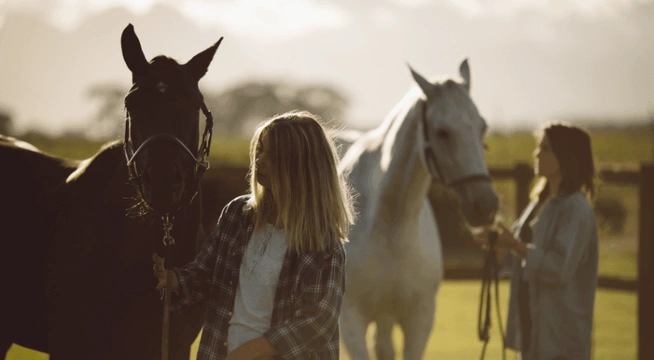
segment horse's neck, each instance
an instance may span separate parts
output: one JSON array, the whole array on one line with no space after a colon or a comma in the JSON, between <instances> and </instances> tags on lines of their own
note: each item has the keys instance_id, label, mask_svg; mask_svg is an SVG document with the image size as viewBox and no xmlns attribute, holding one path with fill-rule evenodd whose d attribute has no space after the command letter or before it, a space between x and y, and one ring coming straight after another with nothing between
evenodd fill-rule
<instances>
[{"instance_id":1,"label":"horse's neck","mask_svg":"<svg viewBox=\"0 0 654 360\"><path fill-rule=\"evenodd\" d=\"M384 175L379 185L378 194L378 202L379 215L393 220L410 219L417 219L426 197L432 180L431 176L422 164L416 143L421 112L417 105L412 105L397 113L396 117L392 122L385 133L385 138L381 147L381 158L380 165Z\"/></svg>"}]
</instances>

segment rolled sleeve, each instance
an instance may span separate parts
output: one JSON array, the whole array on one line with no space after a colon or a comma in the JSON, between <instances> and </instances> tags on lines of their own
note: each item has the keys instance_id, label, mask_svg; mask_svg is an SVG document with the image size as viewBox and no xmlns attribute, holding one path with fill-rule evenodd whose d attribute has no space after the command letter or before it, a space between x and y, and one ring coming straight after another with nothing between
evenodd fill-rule
<instances>
[{"instance_id":1,"label":"rolled sleeve","mask_svg":"<svg viewBox=\"0 0 654 360\"><path fill-rule=\"evenodd\" d=\"M305 351L314 352L319 351L327 345L329 341L338 335L338 321L345 288L345 254L343 248L340 244L327 252L321 266L317 269L305 269L311 273L303 283L300 295L300 302L305 305L295 311L293 318L271 327L263 336L282 354L283 358L306 358Z\"/></svg>"}]
</instances>

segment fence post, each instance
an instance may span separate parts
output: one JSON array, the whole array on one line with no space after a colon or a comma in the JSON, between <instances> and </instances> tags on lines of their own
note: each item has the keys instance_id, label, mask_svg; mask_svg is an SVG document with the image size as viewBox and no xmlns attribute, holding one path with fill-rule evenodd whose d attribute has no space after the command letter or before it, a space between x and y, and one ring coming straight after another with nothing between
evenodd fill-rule
<instances>
[{"instance_id":1,"label":"fence post","mask_svg":"<svg viewBox=\"0 0 654 360\"><path fill-rule=\"evenodd\" d=\"M533 169L526 163L517 163L514 168L514 177L516 185L516 218L518 218L523 210L526 208L530 201L529 196L531 183L534 177Z\"/></svg>"},{"instance_id":2,"label":"fence post","mask_svg":"<svg viewBox=\"0 0 654 360\"><path fill-rule=\"evenodd\" d=\"M641 163L641 177L639 189L640 204L639 215L639 237L638 260L638 359L643 360L650 359L654 359L654 317L654 199L654 163Z\"/></svg>"}]
</instances>

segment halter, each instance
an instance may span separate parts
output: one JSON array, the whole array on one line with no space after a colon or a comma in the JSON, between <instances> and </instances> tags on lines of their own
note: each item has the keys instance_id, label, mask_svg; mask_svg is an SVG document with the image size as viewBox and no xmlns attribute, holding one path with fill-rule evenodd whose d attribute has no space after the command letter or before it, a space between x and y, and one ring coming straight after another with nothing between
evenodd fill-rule
<instances>
[{"instance_id":1,"label":"halter","mask_svg":"<svg viewBox=\"0 0 654 360\"><path fill-rule=\"evenodd\" d=\"M137 157L142 151L153 143L159 141L168 141L179 146L192 158L195 163L193 174L193 178L189 194L192 194L188 202L191 203L197 195L201 176L210 166L208 159L210 152L213 124L214 126L213 116L206 106L202 99L201 109L206 118L205 127L200 146L200 147L195 155L180 139L173 135L165 133L156 134L148 138L134 151L130 140L131 126L129 114L126 118L123 149L129 176L130 183L137 185L141 176L138 172L135 161ZM148 204L145 197L141 196L142 200L149 210L157 214L157 211ZM183 202L180 202L180 206L172 213L175 213L181 209ZM169 216L169 213L164 216Z\"/></svg>"},{"instance_id":2,"label":"halter","mask_svg":"<svg viewBox=\"0 0 654 360\"><path fill-rule=\"evenodd\" d=\"M460 185L465 183L479 181L484 181L491 182L491 177L487 174L478 174L464 175L458 178L452 179L447 178L438 163L436 155L429 141L428 126L426 114L427 114L427 101L422 101L421 121L424 144L424 156L428 169L432 176L440 178L440 179L445 185L450 186Z\"/></svg>"}]
</instances>

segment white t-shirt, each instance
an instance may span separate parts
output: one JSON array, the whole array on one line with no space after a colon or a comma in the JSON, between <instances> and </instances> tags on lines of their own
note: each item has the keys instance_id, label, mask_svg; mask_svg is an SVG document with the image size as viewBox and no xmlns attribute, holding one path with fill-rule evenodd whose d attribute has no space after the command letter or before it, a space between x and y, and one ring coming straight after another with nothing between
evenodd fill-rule
<instances>
[{"instance_id":1,"label":"white t-shirt","mask_svg":"<svg viewBox=\"0 0 654 360\"><path fill-rule=\"evenodd\" d=\"M236 291L233 314L229 322L228 335L228 354L247 341L260 337L270 328L276 288L286 252L288 247L285 238L283 230L274 228L272 224L267 224L264 228L254 231L249 241L240 266L239 281Z\"/></svg>"}]
</instances>

